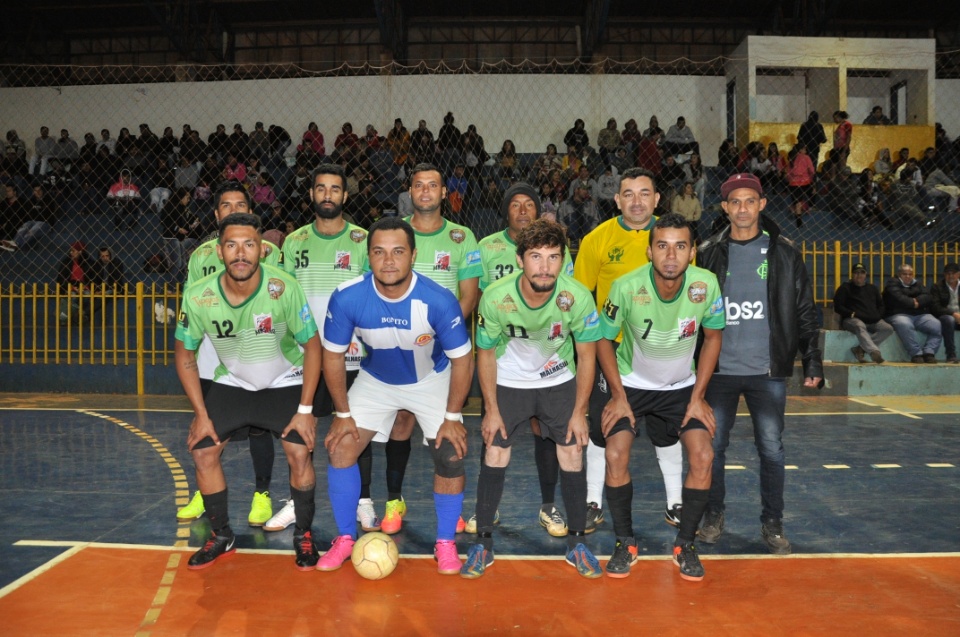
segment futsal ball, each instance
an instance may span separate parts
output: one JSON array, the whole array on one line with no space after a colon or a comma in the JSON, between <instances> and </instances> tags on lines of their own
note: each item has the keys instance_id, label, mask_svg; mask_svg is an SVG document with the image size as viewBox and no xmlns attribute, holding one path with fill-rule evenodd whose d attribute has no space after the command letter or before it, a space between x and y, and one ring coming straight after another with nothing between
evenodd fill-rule
<instances>
[{"instance_id":1,"label":"futsal ball","mask_svg":"<svg viewBox=\"0 0 960 637\"><path fill-rule=\"evenodd\" d=\"M356 541L353 548L351 560L357 573L364 578L371 580L376 580L384 578L391 574L397 566L399 559L398 547L389 535L380 532L366 533Z\"/></svg>"}]
</instances>

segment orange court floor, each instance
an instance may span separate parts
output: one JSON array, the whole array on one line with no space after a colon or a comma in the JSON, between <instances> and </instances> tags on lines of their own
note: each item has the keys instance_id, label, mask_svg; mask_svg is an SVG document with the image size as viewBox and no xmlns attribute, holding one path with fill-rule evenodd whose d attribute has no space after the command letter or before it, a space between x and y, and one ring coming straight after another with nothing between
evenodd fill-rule
<instances>
[{"instance_id":1,"label":"orange court floor","mask_svg":"<svg viewBox=\"0 0 960 637\"><path fill-rule=\"evenodd\" d=\"M789 398L784 438L788 465L785 528L794 546L793 556L769 556L759 537L757 463L748 417L742 409L727 455L727 530L717 545L699 547L707 577L700 583L683 581L668 554L675 530L663 523L663 487L652 451L641 437L633 451L634 521L641 557L627 579L583 580L563 560L564 540L548 537L535 521L540 495L528 439L519 441L508 475L496 538L496 562L479 581L438 575L430 553L433 541L432 468L416 437L403 493L411 509L396 540L402 555L397 571L382 581L363 580L349 564L334 573L299 572L294 568L291 529L271 534L245 525L253 477L244 442L226 446L224 464L231 490L231 517L240 550L203 571L188 571L186 561L210 531L205 519L178 525L174 513L195 489L185 438L191 413L181 397L0 394L0 500L7 522L0 530L0 636L358 635L660 635L684 631L722 635L960 635L960 397ZM325 459L318 453L316 536L328 543L334 531L326 493ZM586 540L604 564L614 544L609 520ZM383 510L382 451L375 450L373 496ZM469 455L465 512L472 513L478 464ZM285 465L278 451L274 469L273 500L284 497ZM468 416L471 450L479 447L479 418ZM460 534L457 546L464 555L473 537Z\"/></svg>"}]
</instances>

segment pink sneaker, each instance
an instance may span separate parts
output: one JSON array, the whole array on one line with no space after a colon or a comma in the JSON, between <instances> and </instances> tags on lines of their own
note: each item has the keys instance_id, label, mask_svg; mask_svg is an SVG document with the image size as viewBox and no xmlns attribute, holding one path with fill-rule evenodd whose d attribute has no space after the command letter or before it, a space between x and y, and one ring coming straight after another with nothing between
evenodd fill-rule
<instances>
[{"instance_id":1,"label":"pink sneaker","mask_svg":"<svg viewBox=\"0 0 960 637\"><path fill-rule=\"evenodd\" d=\"M444 575L454 575L459 574L462 565L460 561L455 541L446 540L437 540L434 551L435 559L438 564L438 573Z\"/></svg>"},{"instance_id":2,"label":"pink sneaker","mask_svg":"<svg viewBox=\"0 0 960 637\"><path fill-rule=\"evenodd\" d=\"M332 543L331 547L317 562L316 569L322 571L333 571L339 569L343 563L351 558L352 551L355 541L350 535L342 535L335 538Z\"/></svg>"}]
</instances>

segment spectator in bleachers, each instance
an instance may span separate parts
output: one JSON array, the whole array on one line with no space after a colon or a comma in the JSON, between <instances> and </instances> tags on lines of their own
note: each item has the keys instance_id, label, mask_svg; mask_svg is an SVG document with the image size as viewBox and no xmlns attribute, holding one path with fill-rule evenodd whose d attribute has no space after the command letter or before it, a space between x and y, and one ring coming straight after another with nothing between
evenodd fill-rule
<instances>
[{"instance_id":1,"label":"spectator in bleachers","mask_svg":"<svg viewBox=\"0 0 960 637\"><path fill-rule=\"evenodd\" d=\"M52 157L59 160L67 168L79 159L79 147L76 141L71 138L67 129L61 129L60 133L60 137L57 141Z\"/></svg>"},{"instance_id":2,"label":"spectator in bleachers","mask_svg":"<svg viewBox=\"0 0 960 637\"><path fill-rule=\"evenodd\" d=\"M917 169L908 169L904 167L899 177L891 183L888 200L890 221L896 226L904 225L903 221L909 221L930 227L930 222L917 203L918 197L918 191L913 176Z\"/></svg>"},{"instance_id":3,"label":"spectator in bleachers","mask_svg":"<svg viewBox=\"0 0 960 637\"><path fill-rule=\"evenodd\" d=\"M726 138L721 144L718 150L718 166L721 170L720 178L724 179L735 171L736 171L739 152L732 139Z\"/></svg>"},{"instance_id":4,"label":"spectator in bleachers","mask_svg":"<svg viewBox=\"0 0 960 637\"><path fill-rule=\"evenodd\" d=\"M775 142L770 142L767 147L766 156L772 167L771 184L775 189L779 189L784 184L786 179L787 163L780 151L778 146Z\"/></svg>"},{"instance_id":5,"label":"spectator in bleachers","mask_svg":"<svg viewBox=\"0 0 960 637\"><path fill-rule=\"evenodd\" d=\"M167 262L168 268L179 276L185 274L190 252L199 245L203 235L203 228L200 220L194 210L190 191L184 188L177 190L175 195L168 200L160 211L160 221L162 226L164 242L164 250Z\"/></svg>"},{"instance_id":6,"label":"spectator in bleachers","mask_svg":"<svg viewBox=\"0 0 960 637\"><path fill-rule=\"evenodd\" d=\"M560 204L554 192L553 184L548 180L541 184L539 191L539 195L544 213L548 212L552 214L553 218L551 220L556 221L556 214Z\"/></svg>"},{"instance_id":7,"label":"spectator in bleachers","mask_svg":"<svg viewBox=\"0 0 960 637\"><path fill-rule=\"evenodd\" d=\"M479 181L481 171L483 166L490 158L485 148L483 137L479 135L475 124L470 124L467 129L467 132L463 134L461 142L461 150L466 169L466 173L469 178L474 181Z\"/></svg>"},{"instance_id":8,"label":"spectator in bleachers","mask_svg":"<svg viewBox=\"0 0 960 637\"><path fill-rule=\"evenodd\" d=\"M662 151L659 144L661 136L660 132L652 135L644 137L641 141L637 151L637 156L636 163L637 167L647 169L656 176L660 174L662 166Z\"/></svg>"},{"instance_id":9,"label":"spectator in bleachers","mask_svg":"<svg viewBox=\"0 0 960 637\"><path fill-rule=\"evenodd\" d=\"M0 248L12 252L25 248L47 234L53 225L57 222L59 215L59 207L52 197L48 197L42 184L34 184L33 189L33 194L30 200L22 209L22 217L19 221L19 226L13 240L0 240Z\"/></svg>"},{"instance_id":10,"label":"spectator in bleachers","mask_svg":"<svg viewBox=\"0 0 960 637\"><path fill-rule=\"evenodd\" d=\"M98 147L98 145L93 134L87 131L84 136L84 144L79 149L79 162L92 162L95 158Z\"/></svg>"},{"instance_id":11,"label":"spectator in bleachers","mask_svg":"<svg viewBox=\"0 0 960 637\"><path fill-rule=\"evenodd\" d=\"M61 324L66 324L69 319L79 323L81 311L81 300L90 294L90 288L95 266L93 260L87 253L85 244L81 241L74 241L69 247L68 254L61 263L59 267L56 282L60 292L64 295L59 304L59 319ZM82 310L89 311L89 305Z\"/></svg>"},{"instance_id":12,"label":"spectator in bleachers","mask_svg":"<svg viewBox=\"0 0 960 637\"><path fill-rule=\"evenodd\" d=\"M554 199L558 204L563 202L567 197L569 181L565 177L565 172L557 169L550 172L547 183L551 185Z\"/></svg>"},{"instance_id":13,"label":"spectator in bleachers","mask_svg":"<svg viewBox=\"0 0 960 637\"><path fill-rule=\"evenodd\" d=\"M839 170L828 198L828 206L835 215L846 218L856 223L863 229L870 229L876 225L876 219L864 216L864 210L860 203L860 184L858 179L853 177L851 169L848 165Z\"/></svg>"},{"instance_id":14,"label":"spectator in bleachers","mask_svg":"<svg viewBox=\"0 0 960 637\"><path fill-rule=\"evenodd\" d=\"M450 211L455 214L459 214L462 210L467 197L469 182L465 175L465 167L463 163L459 161L454 168L453 173L446 180L445 184L447 191L448 202ZM402 189L401 197L405 191L409 194L409 185ZM409 216L400 212L398 205L398 212L402 217ZM410 209L412 210L412 199L410 202ZM413 214L412 211L408 213Z\"/></svg>"},{"instance_id":15,"label":"spectator in bleachers","mask_svg":"<svg viewBox=\"0 0 960 637\"><path fill-rule=\"evenodd\" d=\"M128 228L132 226L135 220L141 198L140 189L133 181L131 171L125 168L120 171L119 178L110 188L106 195L115 212L114 222L118 228L125 222Z\"/></svg>"},{"instance_id":16,"label":"spectator in bleachers","mask_svg":"<svg viewBox=\"0 0 960 637\"><path fill-rule=\"evenodd\" d=\"M319 130L318 125L314 122L310 122L306 131L303 133L301 143L297 148L301 151L309 147L318 158L322 159L326 154L323 134Z\"/></svg>"},{"instance_id":17,"label":"spectator in bleachers","mask_svg":"<svg viewBox=\"0 0 960 637\"><path fill-rule=\"evenodd\" d=\"M774 172L774 167L766 151L761 144L757 144L754 148L747 167L747 171L759 178L765 190L769 190Z\"/></svg>"},{"instance_id":18,"label":"spectator in bleachers","mask_svg":"<svg viewBox=\"0 0 960 637\"><path fill-rule=\"evenodd\" d=\"M260 161L264 161L270 153L270 142L268 133L264 128L263 122L256 121L254 131L249 134L248 143L249 153L250 157L259 159Z\"/></svg>"},{"instance_id":19,"label":"spectator in bleachers","mask_svg":"<svg viewBox=\"0 0 960 637\"><path fill-rule=\"evenodd\" d=\"M660 204L664 210L670 210L673 198L677 195L686 180L686 175L683 169L677 162L675 156L671 154L667 154L664 158L664 164L660 172L657 182L658 188L661 193Z\"/></svg>"},{"instance_id":20,"label":"spectator in bleachers","mask_svg":"<svg viewBox=\"0 0 960 637\"><path fill-rule=\"evenodd\" d=\"M702 208L704 201L704 194L706 181L706 177L702 163L701 157L699 153L691 153L689 161L682 165L687 180L693 184L694 192Z\"/></svg>"},{"instance_id":21,"label":"spectator in bleachers","mask_svg":"<svg viewBox=\"0 0 960 637\"><path fill-rule=\"evenodd\" d=\"M950 140L944 127L938 122L935 125L935 147L937 151L937 156L941 163L941 167L949 174L956 168L957 162L957 158L956 145Z\"/></svg>"},{"instance_id":22,"label":"spectator in bleachers","mask_svg":"<svg viewBox=\"0 0 960 637\"><path fill-rule=\"evenodd\" d=\"M940 320L942 337L944 341L946 362L954 364L958 363L956 347L955 333L960 327L960 305L958 305L958 291L960 291L960 266L952 262L944 267L942 279L931 287L932 305L932 313Z\"/></svg>"},{"instance_id":23,"label":"spectator in bleachers","mask_svg":"<svg viewBox=\"0 0 960 637\"><path fill-rule=\"evenodd\" d=\"M616 176L617 175L621 174L626 170L634 166L634 156L631 150L624 146L620 146L615 151L611 159L610 165L614 168Z\"/></svg>"},{"instance_id":24,"label":"spectator in bleachers","mask_svg":"<svg viewBox=\"0 0 960 637\"><path fill-rule=\"evenodd\" d=\"M16 155L20 158L26 161L26 146L24 141L20 139L16 130L12 129L7 131L4 153L8 148L13 148Z\"/></svg>"},{"instance_id":25,"label":"spectator in bleachers","mask_svg":"<svg viewBox=\"0 0 960 637\"><path fill-rule=\"evenodd\" d=\"M461 132L455 125L455 118L452 112L447 112L443 119L443 124L439 130L437 137L437 149L440 154L441 165L439 166L442 171L448 172L455 163L464 159L462 155L462 136Z\"/></svg>"},{"instance_id":26,"label":"spectator in bleachers","mask_svg":"<svg viewBox=\"0 0 960 637\"><path fill-rule=\"evenodd\" d=\"M142 154L152 163L158 153L159 140L146 123L142 123L139 127L140 134L137 140L137 144Z\"/></svg>"},{"instance_id":27,"label":"spectator in bleachers","mask_svg":"<svg viewBox=\"0 0 960 637\"><path fill-rule=\"evenodd\" d=\"M933 298L929 291L915 278L913 266L904 262L898 267L897 276L888 281L883 291L883 302L887 315L886 319L893 327L910 357L912 364L936 363L935 355L941 345L942 337L941 325L938 319L931 314ZM926 342L921 346L917 339L917 331L926 334Z\"/></svg>"},{"instance_id":28,"label":"spectator in bleachers","mask_svg":"<svg viewBox=\"0 0 960 637\"><path fill-rule=\"evenodd\" d=\"M670 127L663 139L664 155L672 155L685 154L691 152L695 152L699 153L699 145L695 138L694 134L690 128L686 126L685 118L681 116L677 120L676 124Z\"/></svg>"},{"instance_id":29,"label":"spectator in bleachers","mask_svg":"<svg viewBox=\"0 0 960 637\"><path fill-rule=\"evenodd\" d=\"M136 144L136 140L131 134L128 128L124 127L119 131L117 140L115 146L115 154L122 159L126 158L131 148L133 148Z\"/></svg>"},{"instance_id":30,"label":"spectator in bleachers","mask_svg":"<svg viewBox=\"0 0 960 637\"><path fill-rule=\"evenodd\" d=\"M323 163L323 157L317 153L312 145L304 143L298 146L295 160L296 166L304 166L308 172L312 172L316 167Z\"/></svg>"},{"instance_id":31,"label":"spectator in bleachers","mask_svg":"<svg viewBox=\"0 0 960 637\"><path fill-rule=\"evenodd\" d=\"M426 121L421 119L418 123L418 128L411 133L411 146L414 163L434 163L436 159L436 145L433 134L427 127Z\"/></svg>"},{"instance_id":32,"label":"spectator in bleachers","mask_svg":"<svg viewBox=\"0 0 960 637\"><path fill-rule=\"evenodd\" d=\"M190 131L189 135L186 140L181 142L181 148L180 153L182 157L186 157L190 162L202 165L207 159L209 154L209 150L206 144L201 139L198 131Z\"/></svg>"},{"instance_id":33,"label":"spectator in bleachers","mask_svg":"<svg viewBox=\"0 0 960 637\"><path fill-rule=\"evenodd\" d=\"M518 169L518 159L513 140L507 139L503 143L500 151L495 158L496 164L500 177L504 179L511 180L515 178L517 167Z\"/></svg>"},{"instance_id":34,"label":"spectator in bleachers","mask_svg":"<svg viewBox=\"0 0 960 637\"><path fill-rule=\"evenodd\" d=\"M115 150L116 140L112 138L109 129L105 128L101 130L101 139L97 143L98 147L106 147L111 155L115 155Z\"/></svg>"},{"instance_id":35,"label":"spectator in bleachers","mask_svg":"<svg viewBox=\"0 0 960 637\"><path fill-rule=\"evenodd\" d=\"M125 273L122 261L114 257L112 249L107 246L100 246L99 251L99 257L94 266L92 278L95 293L104 292L108 294L122 291L125 282ZM108 299L108 308L110 302Z\"/></svg>"},{"instance_id":36,"label":"spectator in bleachers","mask_svg":"<svg viewBox=\"0 0 960 637\"><path fill-rule=\"evenodd\" d=\"M174 189L186 188L191 191L198 185L200 170L195 163L185 154L181 154L180 159L180 164L175 172L174 179Z\"/></svg>"},{"instance_id":37,"label":"spectator in bleachers","mask_svg":"<svg viewBox=\"0 0 960 637\"><path fill-rule=\"evenodd\" d=\"M91 164L95 177L95 183L97 187L104 195L115 177L119 172L122 166L119 158L111 154L109 148L105 145L98 147L98 152L94 160Z\"/></svg>"},{"instance_id":38,"label":"spectator in bleachers","mask_svg":"<svg viewBox=\"0 0 960 637\"><path fill-rule=\"evenodd\" d=\"M243 129L241 123L234 123L233 131L228 138L226 149L227 154L232 154L241 162L246 163L250 154L249 143L249 135Z\"/></svg>"},{"instance_id":39,"label":"spectator in bleachers","mask_svg":"<svg viewBox=\"0 0 960 637\"><path fill-rule=\"evenodd\" d=\"M169 165L167 158L162 156L155 160L156 166L152 178L153 188L149 191L150 203L150 209L158 213L171 196L175 185L175 173Z\"/></svg>"},{"instance_id":40,"label":"spectator in bleachers","mask_svg":"<svg viewBox=\"0 0 960 637\"><path fill-rule=\"evenodd\" d=\"M367 124L365 135L363 139L364 145L364 149L378 150L385 144L385 138L379 134L378 130L371 124Z\"/></svg>"},{"instance_id":41,"label":"spectator in bleachers","mask_svg":"<svg viewBox=\"0 0 960 637\"><path fill-rule=\"evenodd\" d=\"M209 149L216 157L218 161L224 161L229 151L229 136L226 132L225 124L218 124L214 132L208 135L207 142Z\"/></svg>"},{"instance_id":42,"label":"spectator in bleachers","mask_svg":"<svg viewBox=\"0 0 960 637\"><path fill-rule=\"evenodd\" d=\"M311 183L309 179L310 172L305 165L298 164L296 168L294 178L289 181L287 185L287 189L283 195L284 200L288 201L300 201L305 199L309 199Z\"/></svg>"},{"instance_id":43,"label":"spectator in bleachers","mask_svg":"<svg viewBox=\"0 0 960 637\"><path fill-rule=\"evenodd\" d=\"M49 136L49 128L43 125L40 129L40 136L35 139L34 154L30 161L29 168L30 175L38 174L43 175L49 170L49 160L53 157L56 146L56 140Z\"/></svg>"},{"instance_id":44,"label":"spectator in bleachers","mask_svg":"<svg viewBox=\"0 0 960 637\"><path fill-rule=\"evenodd\" d=\"M624 143L615 118L610 118L607 122L606 128L602 129L598 134L597 139L600 155L606 164L610 164L610 159L613 155L617 147Z\"/></svg>"},{"instance_id":45,"label":"spectator in bleachers","mask_svg":"<svg viewBox=\"0 0 960 637\"><path fill-rule=\"evenodd\" d=\"M797 134L797 144L805 148L809 157L815 168L819 166L819 158L820 146L827 141L824 129L822 125L819 121L819 115L817 111L811 111L806 121L801 125Z\"/></svg>"},{"instance_id":46,"label":"spectator in bleachers","mask_svg":"<svg viewBox=\"0 0 960 637\"><path fill-rule=\"evenodd\" d=\"M27 179L29 175L29 167L25 159L18 155L16 148L12 146L8 146L0 163L0 173L6 173L10 179L20 178Z\"/></svg>"},{"instance_id":47,"label":"spectator in bleachers","mask_svg":"<svg viewBox=\"0 0 960 637\"><path fill-rule=\"evenodd\" d=\"M626 149L627 154L633 159L635 156L635 152L642 137L635 119L631 118L626 122L625 127L621 134L621 143Z\"/></svg>"},{"instance_id":48,"label":"spectator in bleachers","mask_svg":"<svg viewBox=\"0 0 960 637\"><path fill-rule=\"evenodd\" d=\"M191 138L193 132L192 128L190 124L182 124L182 133L180 137L180 142L182 146L187 140Z\"/></svg>"},{"instance_id":49,"label":"spectator in bleachers","mask_svg":"<svg viewBox=\"0 0 960 637\"><path fill-rule=\"evenodd\" d=\"M923 186L927 194L935 200L947 200L947 211L953 211L957 209L957 200L960 195L960 189L955 181L948 176L939 166L936 149L928 146L924 153L924 157L917 163L923 180Z\"/></svg>"},{"instance_id":50,"label":"spectator in bleachers","mask_svg":"<svg viewBox=\"0 0 960 637\"><path fill-rule=\"evenodd\" d=\"M879 150L877 159L873 165L874 174L879 178L887 178L893 171L892 163L889 148L884 147Z\"/></svg>"},{"instance_id":51,"label":"spectator in bleachers","mask_svg":"<svg viewBox=\"0 0 960 637\"><path fill-rule=\"evenodd\" d=\"M846 166L847 161L851 148L853 128L846 111L838 110L833 113L833 120L836 126L833 135L833 151L838 155L841 166Z\"/></svg>"},{"instance_id":52,"label":"spectator in bleachers","mask_svg":"<svg viewBox=\"0 0 960 637\"><path fill-rule=\"evenodd\" d=\"M607 162L602 158L595 148L591 146L587 146L584 150L582 159L583 165L587 167L591 177L595 179L602 175L604 170L607 166Z\"/></svg>"},{"instance_id":53,"label":"spectator in bleachers","mask_svg":"<svg viewBox=\"0 0 960 637\"><path fill-rule=\"evenodd\" d=\"M885 312L884 302L879 289L871 283L867 282L867 273L864 265L858 262L853 265L851 279L838 287L833 298L834 310L839 316L841 321L841 328L855 335L858 340L858 345L851 348L851 352L859 363L865 363L865 356L869 355L873 362L879 364L885 362L879 350L879 345L893 334L893 327L883 319Z\"/></svg>"},{"instance_id":54,"label":"spectator in bleachers","mask_svg":"<svg viewBox=\"0 0 960 637\"><path fill-rule=\"evenodd\" d=\"M538 157L533 166L533 178L536 183L541 184L548 180L550 173L556 169L562 169L563 162L563 158L558 154L556 145L551 143L547 145L546 152Z\"/></svg>"},{"instance_id":55,"label":"spectator in bleachers","mask_svg":"<svg viewBox=\"0 0 960 637\"><path fill-rule=\"evenodd\" d=\"M896 177L899 177L900 171L905 164L910 161L910 153L908 148L905 147L900 149L896 160L891 164L891 168Z\"/></svg>"},{"instance_id":56,"label":"spectator in bleachers","mask_svg":"<svg viewBox=\"0 0 960 637\"><path fill-rule=\"evenodd\" d=\"M18 191L16 187L13 183L8 183L3 186L5 195L0 207L0 239L12 239L22 223L26 221L27 210L24 202L20 199Z\"/></svg>"},{"instance_id":57,"label":"spectator in bleachers","mask_svg":"<svg viewBox=\"0 0 960 637\"><path fill-rule=\"evenodd\" d=\"M663 128L659 127L658 119L655 115L650 117L648 128L643 131L642 137L647 138L651 138L658 137L660 140L664 134Z\"/></svg>"},{"instance_id":58,"label":"spectator in bleachers","mask_svg":"<svg viewBox=\"0 0 960 637\"><path fill-rule=\"evenodd\" d=\"M671 212L679 214L688 222L692 230L693 238L695 243L699 241L698 234L698 225L702 215L702 207L700 202L695 193L693 182L687 181L683 184L682 189L678 195L674 197L671 203Z\"/></svg>"},{"instance_id":59,"label":"spectator in bleachers","mask_svg":"<svg viewBox=\"0 0 960 637\"><path fill-rule=\"evenodd\" d=\"M412 200L412 196L410 192L410 177L404 179L400 187L400 192L397 197L397 204L396 209L398 217L406 218L414 214L414 209ZM455 210L453 202L448 191L448 199L450 202L450 210L455 213L460 213L463 209L463 198L460 194L460 209Z\"/></svg>"},{"instance_id":60,"label":"spectator in bleachers","mask_svg":"<svg viewBox=\"0 0 960 637\"><path fill-rule=\"evenodd\" d=\"M242 163L236 155L228 154L225 163L223 171L224 178L229 181L236 181L243 183L247 182L247 170L245 164Z\"/></svg>"},{"instance_id":61,"label":"spectator in bleachers","mask_svg":"<svg viewBox=\"0 0 960 637\"><path fill-rule=\"evenodd\" d=\"M46 192L49 196L58 200L71 199L74 182L71 174L67 170L65 164L59 159L52 159L50 163L51 170L41 178L41 183L44 184Z\"/></svg>"},{"instance_id":62,"label":"spectator in bleachers","mask_svg":"<svg viewBox=\"0 0 960 637\"><path fill-rule=\"evenodd\" d=\"M264 208L264 213L261 215L263 220L262 225L262 230L275 230L284 231L286 226L287 219L283 204L280 200L274 200ZM275 245L279 245L276 241L272 241Z\"/></svg>"},{"instance_id":63,"label":"spectator in bleachers","mask_svg":"<svg viewBox=\"0 0 960 637\"><path fill-rule=\"evenodd\" d=\"M179 147L179 142L173 133L172 127L167 126L158 140L156 147L157 156L166 158L169 166L176 166L178 162L177 151Z\"/></svg>"},{"instance_id":64,"label":"spectator in bleachers","mask_svg":"<svg viewBox=\"0 0 960 637\"><path fill-rule=\"evenodd\" d=\"M884 115L882 106L877 105L872 108L870 113L863 121L863 125L891 125L892 121Z\"/></svg>"},{"instance_id":65,"label":"spectator in bleachers","mask_svg":"<svg viewBox=\"0 0 960 637\"><path fill-rule=\"evenodd\" d=\"M78 201L80 211L85 214L92 214L98 212L103 195L105 189L101 187L99 178L92 166L91 162L85 161L80 164L79 168L76 172L75 184L78 189L79 198Z\"/></svg>"},{"instance_id":66,"label":"spectator in bleachers","mask_svg":"<svg viewBox=\"0 0 960 637\"><path fill-rule=\"evenodd\" d=\"M144 154L139 146L134 143L129 149L123 161L123 166L130 170L135 179L139 180L144 179L152 166L149 157Z\"/></svg>"},{"instance_id":67,"label":"spectator in bleachers","mask_svg":"<svg viewBox=\"0 0 960 637\"><path fill-rule=\"evenodd\" d=\"M270 148L274 154L278 157L284 156L288 149L292 144L292 139L290 135L282 126L276 125L270 125L268 129L268 136Z\"/></svg>"},{"instance_id":68,"label":"spectator in bleachers","mask_svg":"<svg viewBox=\"0 0 960 637\"><path fill-rule=\"evenodd\" d=\"M590 192L587 186L583 184L579 184L574 190L572 196L562 203L558 211L558 221L566 227L567 235L571 242L572 247L578 246L580 241L599 223L599 215L596 204L590 196Z\"/></svg>"},{"instance_id":69,"label":"spectator in bleachers","mask_svg":"<svg viewBox=\"0 0 960 637\"><path fill-rule=\"evenodd\" d=\"M256 180L252 187L251 198L259 214L264 214L271 205L278 199L273 187L272 179L268 173L264 171L256 174Z\"/></svg>"},{"instance_id":70,"label":"spectator in bleachers","mask_svg":"<svg viewBox=\"0 0 960 637\"><path fill-rule=\"evenodd\" d=\"M614 174L614 168L611 166L607 166L604 172L596 181L593 191L593 198L597 203L599 212L600 222L606 221L616 215L617 211L617 206L614 198L619 192L619 187L620 177Z\"/></svg>"},{"instance_id":71,"label":"spectator in bleachers","mask_svg":"<svg viewBox=\"0 0 960 637\"><path fill-rule=\"evenodd\" d=\"M578 175L582 164L582 158L575 145L568 145L567 152L563 157L561 161L561 170L565 179L570 182Z\"/></svg>"},{"instance_id":72,"label":"spectator in bleachers","mask_svg":"<svg viewBox=\"0 0 960 637\"><path fill-rule=\"evenodd\" d=\"M357 196L348 198L345 206L345 210L354 220L356 224L366 229L370 227L380 216L381 211L377 200L374 194L374 185L373 181L363 181L361 185L360 191Z\"/></svg>"},{"instance_id":73,"label":"spectator in bleachers","mask_svg":"<svg viewBox=\"0 0 960 637\"><path fill-rule=\"evenodd\" d=\"M576 188L581 187L585 188L591 197L594 192L597 184L596 179L593 179L587 166L581 165L576 177L569 184L567 192L567 198L572 197Z\"/></svg>"},{"instance_id":74,"label":"spectator in bleachers","mask_svg":"<svg viewBox=\"0 0 960 637\"><path fill-rule=\"evenodd\" d=\"M877 184L872 168L865 168L858 177L859 191L859 199L858 203L861 216L875 224L879 223L890 230L894 226L884 214L884 201L881 195L880 188Z\"/></svg>"},{"instance_id":75,"label":"spectator in bleachers","mask_svg":"<svg viewBox=\"0 0 960 637\"><path fill-rule=\"evenodd\" d=\"M567 147L574 146L579 156L582 151L589 143L589 136L585 129L585 122L581 119L577 119L572 128L567 131L563 139L563 142Z\"/></svg>"},{"instance_id":76,"label":"spectator in bleachers","mask_svg":"<svg viewBox=\"0 0 960 637\"><path fill-rule=\"evenodd\" d=\"M337 160L341 157L345 157L351 164L358 154L360 149L360 142L359 138L353 131L351 122L345 122L341 128L341 133L335 139L334 147Z\"/></svg>"}]
</instances>

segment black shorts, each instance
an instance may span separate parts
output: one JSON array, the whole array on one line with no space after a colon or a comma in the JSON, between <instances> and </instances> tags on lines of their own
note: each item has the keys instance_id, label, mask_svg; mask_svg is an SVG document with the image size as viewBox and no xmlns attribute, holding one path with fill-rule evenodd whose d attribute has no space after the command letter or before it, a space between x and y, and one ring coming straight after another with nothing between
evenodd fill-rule
<instances>
[{"instance_id":1,"label":"black shorts","mask_svg":"<svg viewBox=\"0 0 960 637\"><path fill-rule=\"evenodd\" d=\"M314 397L313 408L313 415L318 418L328 416L334 412L335 408L325 380L325 378L322 374ZM346 388L349 390L359 374L359 370L346 371Z\"/></svg>"},{"instance_id":2,"label":"black shorts","mask_svg":"<svg viewBox=\"0 0 960 637\"><path fill-rule=\"evenodd\" d=\"M636 421L636 429L631 429L628 419L624 418L617 422L608 433L608 437L621 431L631 431L635 436L639 435L641 422L645 426L647 434L654 446L659 447L672 446L678 442L682 424L693 390L693 385L673 390L645 390L625 387L625 392ZM683 430L698 429L707 430L706 426L698 419L691 419ZM591 437L602 436L600 429L600 418L591 421Z\"/></svg>"},{"instance_id":3,"label":"black shorts","mask_svg":"<svg viewBox=\"0 0 960 637\"><path fill-rule=\"evenodd\" d=\"M571 438L570 443L566 441L569 421L572 415L576 399L576 379L572 379L554 387L522 389L497 385L497 398L500 414L507 432L506 440L498 432L492 445L504 448L510 447L521 427L529 427L530 419L536 417L540 424L541 437L553 440L557 445L564 446L576 444L576 440Z\"/></svg>"},{"instance_id":4,"label":"black shorts","mask_svg":"<svg viewBox=\"0 0 960 637\"><path fill-rule=\"evenodd\" d=\"M280 388L252 391L213 382L204 398L205 406L219 438L223 442L229 439L234 441L246 438L248 427L256 427L272 432L276 439L289 424L298 407L303 388L299 385ZM306 444L296 431L291 431L284 440L299 444ZM196 444L195 448L213 447L214 441L208 436Z\"/></svg>"}]
</instances>

